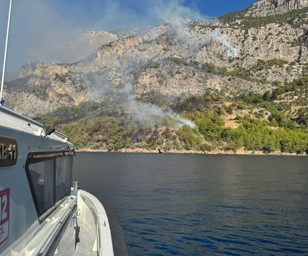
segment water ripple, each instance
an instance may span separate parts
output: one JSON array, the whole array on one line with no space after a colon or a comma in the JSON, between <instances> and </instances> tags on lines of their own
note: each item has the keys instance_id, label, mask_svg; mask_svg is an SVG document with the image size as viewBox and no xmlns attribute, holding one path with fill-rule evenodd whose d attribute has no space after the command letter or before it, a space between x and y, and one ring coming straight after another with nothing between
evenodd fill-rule
<instances>
[{"instance_id":1,"label":"water ripple","mask_svg":"<svg viewBox=\"0 0 308 256\"><path fill-rule=\"evenodd\" d=\"M133 256L155 255L164 256L174 255L187 256L224 255L308 255L308 186L307 157L218 156L210 155L178 155L174 154L156 155L122 154L83 154L78 154L74 179L79 180L82 187L96 194L103 201L107 201L116 213L124 232L129 254Z\"/></svg>"}]
</instances>

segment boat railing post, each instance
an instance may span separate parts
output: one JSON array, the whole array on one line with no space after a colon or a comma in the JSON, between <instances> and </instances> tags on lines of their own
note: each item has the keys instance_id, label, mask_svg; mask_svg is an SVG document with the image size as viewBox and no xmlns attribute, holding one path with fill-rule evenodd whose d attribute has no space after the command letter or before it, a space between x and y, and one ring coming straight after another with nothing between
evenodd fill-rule
<instances>
[{"instance_id":1,"label":"boat railing post","mask_svg":"<svg viewBox=\"0 0 308 256\"><path fill-rule=\"evenodd\" d=\"M0 98L0 105L1 107L4 103L3 94L4 85L4 81L6 65L7 52L8 44L9 34L10 26L11 14L12 4L12 0L10 0L9 9L8 19L7 26L6 39L5 44L4 57L3 62L2 77L1 81Z\"/></svg>"},{"instance_id":2,"label":"boat railing post","mask_svg":"<svg viewBox=\"0 0 308 256\"><path fill-rule=\"evenodd\" d=\"M78 191L79 185L78 187L79 181L74 181L73 183L73 187L74 191Z\"/></svg>"}]
</instances>

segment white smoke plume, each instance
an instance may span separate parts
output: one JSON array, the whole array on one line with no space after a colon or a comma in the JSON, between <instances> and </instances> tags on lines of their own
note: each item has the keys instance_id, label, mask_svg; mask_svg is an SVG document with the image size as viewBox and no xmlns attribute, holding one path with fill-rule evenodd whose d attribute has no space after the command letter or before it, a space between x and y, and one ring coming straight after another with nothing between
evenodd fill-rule
<instances>
[{"instance_id":1,"label":"white smoke plume","mask_svg":"<svg viewBox=\"0 0 308 256\"><path fill-rule=\"evenodd\" d=\"M75 4L70 1L63 1L57 0L53 1L41 0L14 0L12 12L10 41L7 66L9 70L17 70L21 65L28 61L34 61L49 62L50 53L57 49L67 41L77 38L82 32L95 30L99 31L104 30L110 31L123 28L154 26L161 24L163 18L157 15L158 8L162 10L170 10L175 8L182 16L190 16L190 9L181 5L179 1L151 0L146 1L140 0L136 0L134 5L123 5L120 0L107 0L103 1L95 0L87 1L86 9L80 2ZM0 0L0 60L3 56L3 52L9 0ZM135 4L139 8L133 8ZM85 16L86 11L88 12Z\"/></svg>"},{"instance_id":2,"label":"white smoke plume","mask_svg":"<svg viewBox=\"0 0 308 256\"><path fill-rule=\"evenodd\" d=\"M173 0L166 3L162 1L159 1L154 9L154 12L157 16L162 22L168 23L176 27L177 26L181 26L184 20L192 19L195 20L200 20L208 18L204 16L199 12L200 11L190 8L189 8L183 5L183 1L177 0Z\"/></svg>"},{"instance_id":3,"label":"white smoke plume","mask_svg":"<svg viewBox=\"0 0 308 256\"><path fill-rule=\"evenodd\" d=\"M175 120L176 122L176 127L180 127L184 125L187 125L194 129L196 126L194 122L180 116L170 109L166 111L162 111L158 106L150 103L144 103L136 101L135 97L131 95L127 98L128 106L128 107L132 115L136 117L139 121L145 124L153 127L156 124L160 123L162 120L167 119ZM130 86L132 85L127 85Z\"/></svg>"},{"instance_id":4,"label":"white smoke plume","mask_svg":"<svg viewBox=\"0 0 308 256\"><path fill-rule=\"evenodd\" d=\"M192 24L192 20L196 21L199 20L208 20L209 18L203 15L197 10L183 6L182 1L180 0L172 0L167 5L161 3L160 1L155 10L155 11L162 22L170 24L174 29L176 33L176 37L174 39L174 47L178 49L186 45L186 52L189 52L189 57L190 57L200 50L200 46L201 47L215 41L224 47L228 59L237 57L238 53L238 49L232 46L227 37L215 31L209 34L201 34L194 31L191 26ZM220 22L217 20L218 24Z\"/></svg>"},{"instance_id":5,"label":"white smoke plume","mask_svg":"<svg viewBox=\"0 0 308 256\"><path fill-rule=\"evenodd\" d=\"M128 83L122 88L116 88L105 81L102 81L102 77L96 77L93 84L93 78L92 81L89 85L89 98L97 100L103 100L104 98L108 98L113 100L113 104L120 105L124 106L126 114L130 115L132 117L137 120L145 126L153 127L157 124L160 124L163 120L170 119L175 128L178 128L184 125L187 125L193 128L196 126L194 122L187 119L177 114L170 109L164 111L158 106L154 104L150 103L144 103L137 100L136 99L133 94L133 86Z\"/></svg>"},{"instance_id":6,"label":"white smoke plume","mask_svg":"<svg viewBox=\"0 0 308 256\"><path fill-rule=\"evenodd\" d=\"M151 126L153 126L158 123L165 119L172 119L177 121L176 127L180 127L184 125L187 125L195 129L195 123L187 119L180 116L170 109L166 111L162 111L160 107L151 103L144 103L136 100L133 94L133 88L131 84L126 84L123 89L119 90L121 94L127 94L127 101L129 110L133 116L134 116L140 121Z\"/></svg>"},{"instance_id":7,"label":"white smoke plume","mask_svg":"<svg viewBox=\"0 0 308 256\"><path fill-rule=\"evenodd\" d=\"M195 8L185 6L184 1L178 0L135 0L135 5L138 5L138 10L131 5L123 5L120 0L108 0L104 1L94 0L88 1L86 11L84 6L78 3L74 4L70 2L57 0L53 1L39 0L14 0L13 4L10 41L9 46L7 68L12 71L16 71L23 64L28 61L41 62L48 62L53 61L50 57L52 52L68 41L77 38L82 32L91 30L105 30L110 31L122 28L156 26L164 22L170 24L178 30L177 36L179 41L184 43L196 50L201 43L206 43L208 39L203 38L198 35L192 33L187 30L187 19L196 20L203 20L207 18L203 15ZM0 3L0 60L3 56L4 42L7 14L9 0L2 0ZM233 51L228 50L227 54L232 55ZM85 16L85 11L90 12ZM223 44L228 47L227 43Z\"/></svg>"},{"instance_id":8,"label":"white smoke plume","mask_svg":"<svg viewBox=\"0 0 308 256\"><path fill-rule=\"evenodd\" d=\"M214 40L215 40L219 43L225 47L228 58L234 58L238 56L238 52L239 52L237 48L233 47L229 41L228 40L226 36L219 33L215 31L213 31L212 33L211 31L210 37Z\"/></svg>"}]
</instances>

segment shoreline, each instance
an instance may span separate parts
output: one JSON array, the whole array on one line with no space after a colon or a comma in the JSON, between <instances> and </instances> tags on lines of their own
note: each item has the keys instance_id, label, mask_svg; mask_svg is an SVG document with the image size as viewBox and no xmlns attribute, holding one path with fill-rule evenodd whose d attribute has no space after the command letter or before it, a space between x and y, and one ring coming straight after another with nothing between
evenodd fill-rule
<instances>
[{"instance_id":1,"label":"shoreline","mask_svg":"<svg viewBox=\"0 0 308 256\"><path fill-rule=\"evenodd\" d=\"M300 156L305 157L303 156L308 156L307 154L287 153L279 152L281 151L276 151L269 153L265 153L262 151L248 151L241 149L240 149L235 152L231 151L232 150L227 151L223 150L215 150L208 152L199 151L195 150L171 150L167 152L162 152L159 150L153 150L137 148L135 149L126 148L118 150L119 151L109 151L105 149L94 149L84 148L82 149L77 149L76 151L77 153L84 152L90 153L91 152L96 153L94 152L101 153L134 153L155 154L194 154L215 155L248 155L269 156Z\"/></svg>"}]
</instances>

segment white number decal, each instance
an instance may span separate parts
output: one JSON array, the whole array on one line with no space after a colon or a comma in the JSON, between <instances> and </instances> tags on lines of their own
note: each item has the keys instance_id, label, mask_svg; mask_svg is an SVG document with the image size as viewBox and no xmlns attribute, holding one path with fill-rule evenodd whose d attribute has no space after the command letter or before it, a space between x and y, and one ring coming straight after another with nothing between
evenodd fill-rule
<instances>
[{"instance_id":1,"label":"white number decal","mask_svg":"<svg viewBox=\"0 0 308 256\"><path fill-rule=\"evenodd\" d=\"M1 201L2 201L1 204L3 204L2 213L0 217L1 217L0 220L3 220L7 218L7 197L8 196L4 195Z\"/></svg>"}]
</instances>

